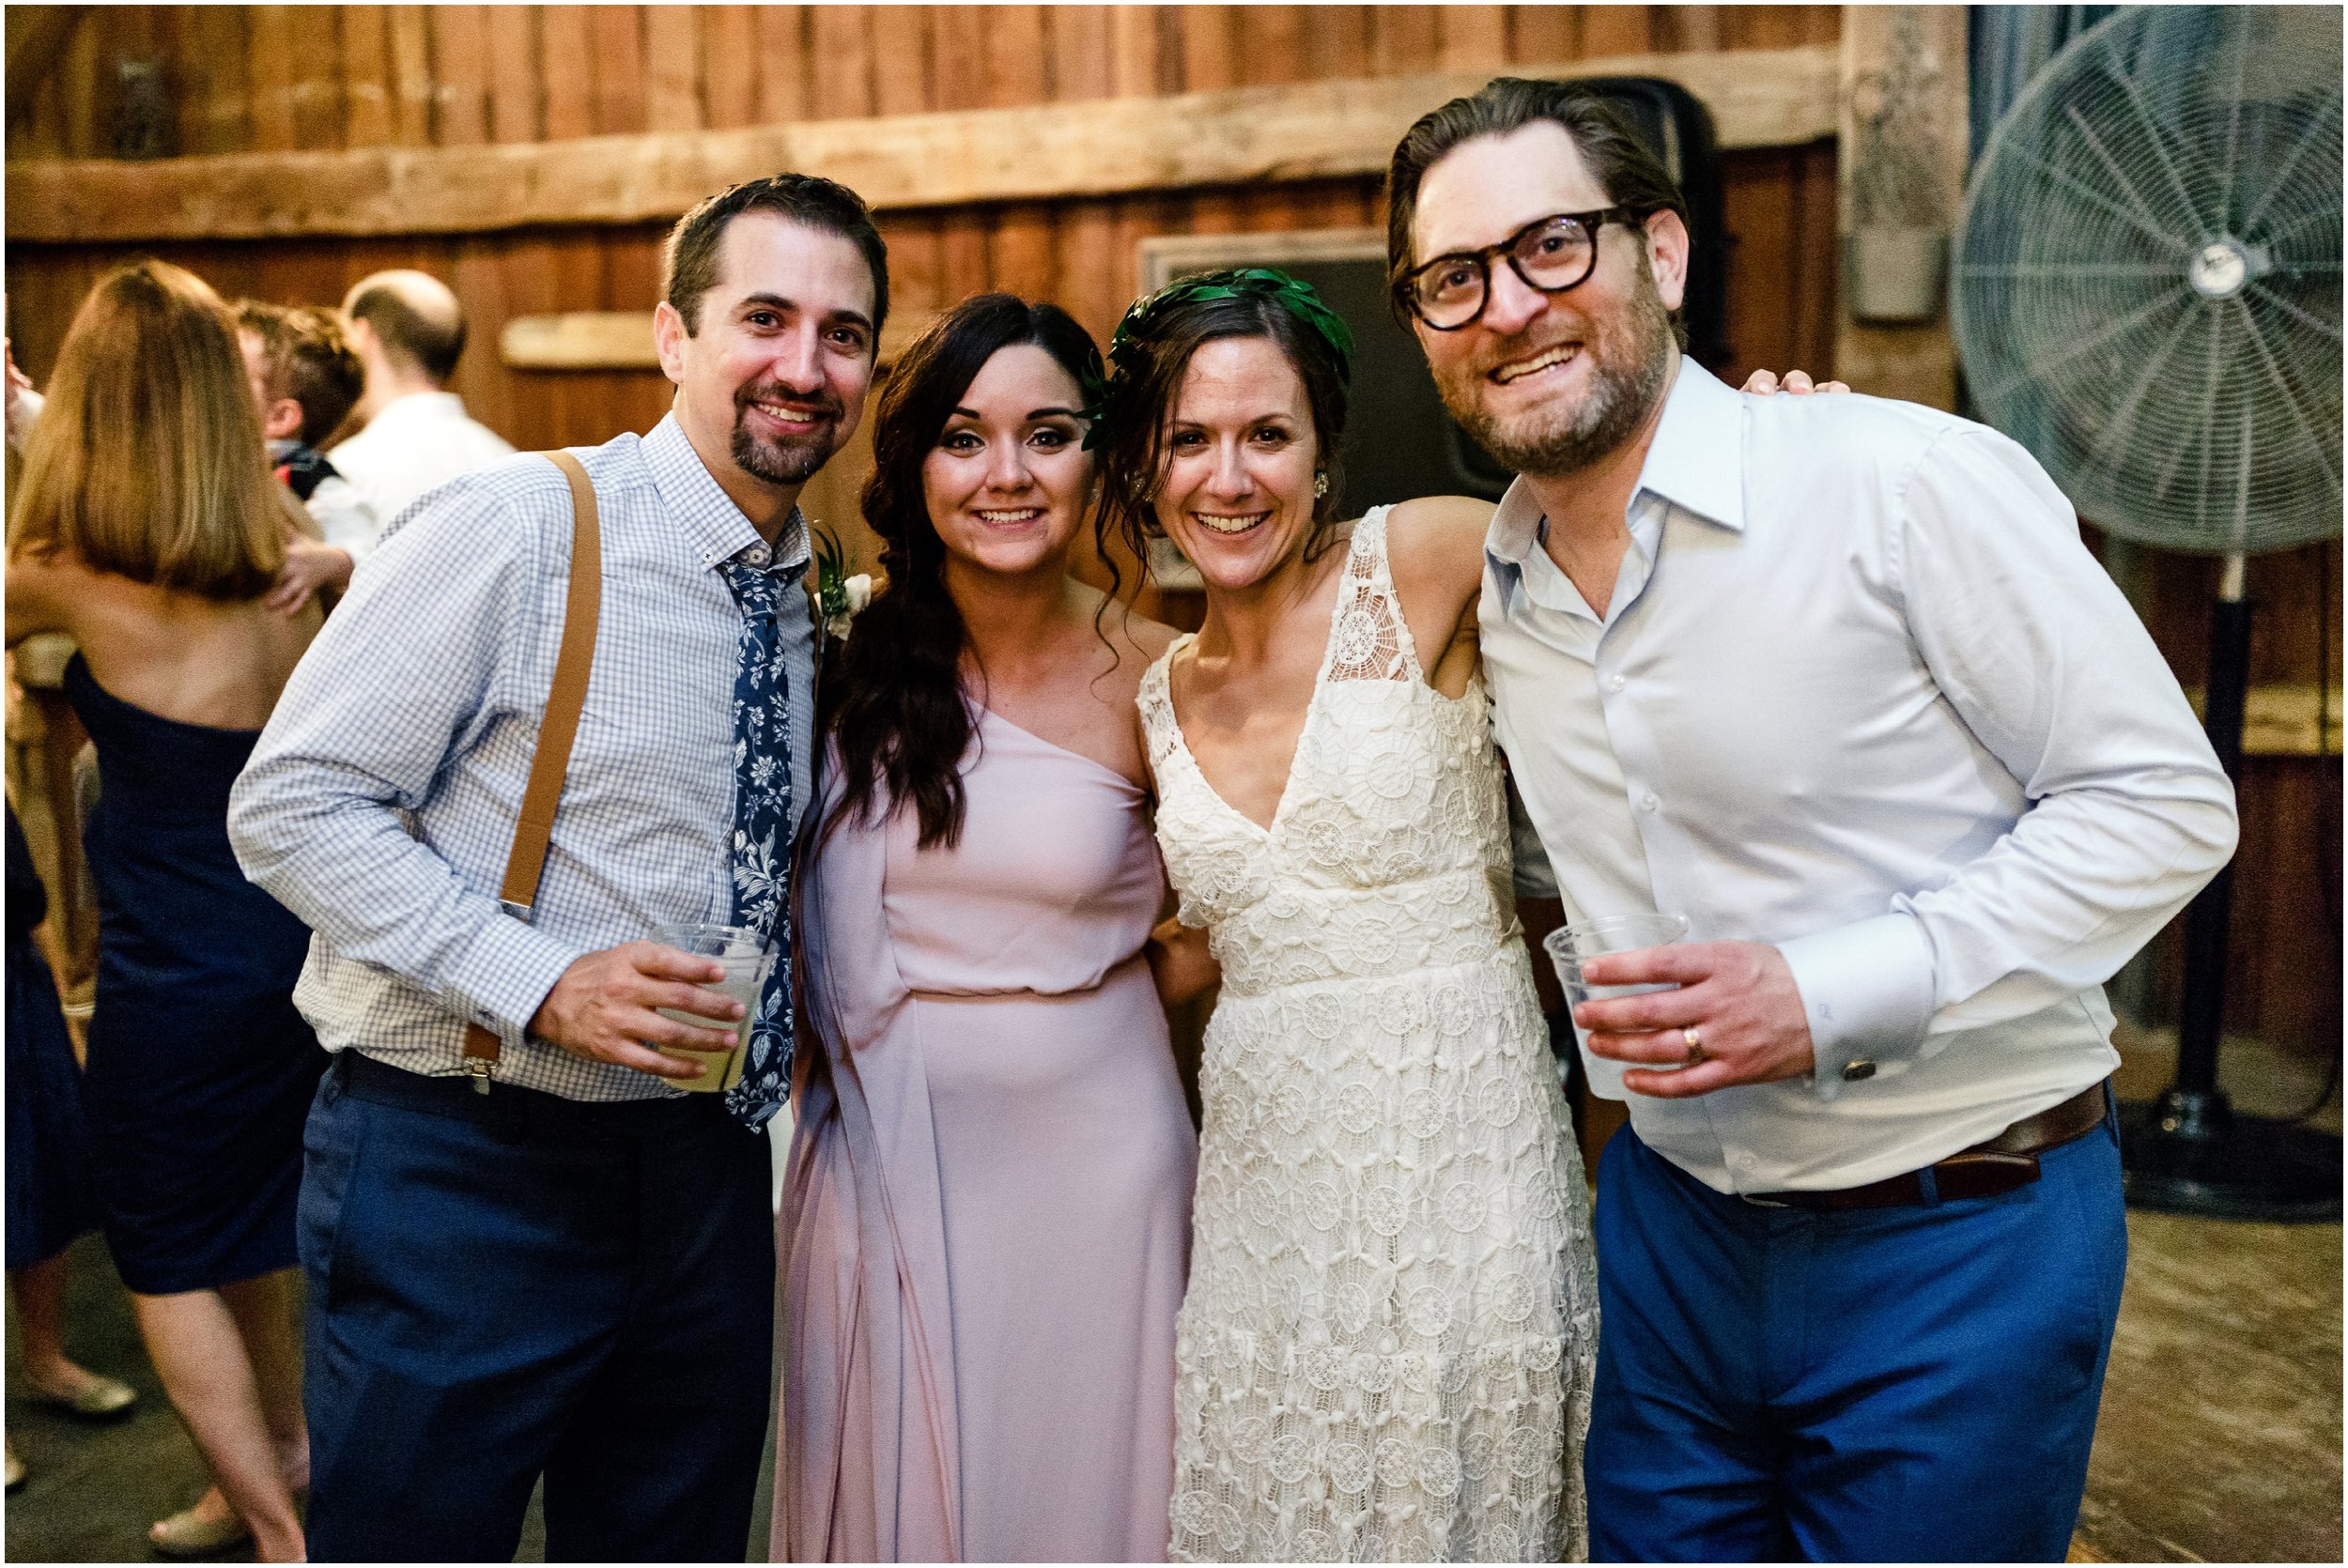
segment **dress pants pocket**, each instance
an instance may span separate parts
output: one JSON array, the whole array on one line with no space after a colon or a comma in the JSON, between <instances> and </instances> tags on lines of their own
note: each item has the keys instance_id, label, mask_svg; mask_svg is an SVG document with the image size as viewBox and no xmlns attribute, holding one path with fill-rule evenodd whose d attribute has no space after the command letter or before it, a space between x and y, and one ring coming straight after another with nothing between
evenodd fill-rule
<instances>
[{"instance_id":1,"label":"dress pants pocket","mask_svg":"<svg viewBox=\"0 0 2348 1568\"><path fill-rule=\"evenodd\" d=\"M2066 1277L2073 1298L2065 1365L2079 1390L2093 1399L2099 1391L2119 1312L2125 1275L2127 1246L2124 1202L2116 1137L2105 1125L2076 1143L2042 1156L2042 1184L2057 1189L2062 1200L2066 1246L2049 1256L2047 1265Z\"/></svg>"},{"instance_id":2,"label":"dress pants pocket","mask_svg":"<svg viewBox=\"0 0 2348 1568\"><path fill-rule=\"evenodd\" d=\"M343 1275L351 1202L357 1189L356 1175L374 1108L346 1094L337 1072L330 1068L322 1079L303 1130L304 1161L297 1210L297 1253L305 1274L314 1312L334 1304L339 1276Z\"/></svg>"}]
</instances>

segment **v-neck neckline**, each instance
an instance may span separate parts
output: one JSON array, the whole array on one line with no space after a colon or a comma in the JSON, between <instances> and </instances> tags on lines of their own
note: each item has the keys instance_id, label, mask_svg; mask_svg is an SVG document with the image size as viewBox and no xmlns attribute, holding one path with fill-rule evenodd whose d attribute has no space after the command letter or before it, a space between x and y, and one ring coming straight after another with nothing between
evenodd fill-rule
<instances>
[{"instance_id":1,"label":"v-neck neckline","mask_svg":"<svg viewBox=\"0 0 2348 1568\"><path fill-rule=\"evenodd\" d=\"M1197 641L1197 633L1182 633L1166 653L1165 666L1165 699L1177 748L1210 798L1228 814L1246 826L1266 843L1273 838L1287 817L1295 796L1298 770L1322 705L1321 699L1333 663L1338 622L1344 606L1346 578L1352 569L1352 558L1363 532L1358 523L1347 546L1346 559L1337 569L1337 586L1333 601L1322 653L1273 817L1268 823L1258 822L1231 804L1213 784L1190 746L1171 689L1174 659Z\"/></svg>"}]
</instances>

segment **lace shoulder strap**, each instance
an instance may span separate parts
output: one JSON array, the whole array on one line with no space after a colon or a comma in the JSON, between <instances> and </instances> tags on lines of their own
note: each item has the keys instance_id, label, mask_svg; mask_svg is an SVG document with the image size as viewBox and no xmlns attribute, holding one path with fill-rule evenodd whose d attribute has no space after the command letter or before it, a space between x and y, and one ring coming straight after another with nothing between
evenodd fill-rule
<instances>
[{"instance_id":1,"label":"lace shoulder strap","mask_svg":"<svg viewBox=\"0 0 2348 1568\"><path fill-rule=\"evenodd\" d=\"M1175 654L1194 640L1195 634L1183 633L1144 671L1136 696L1153 773L1160 772L1173 750L1180 734L1170 700L1170 663Z\"/></svg>"},{"instance_id":2,"label":"lace shoulder strap","mask_svg":"<svg viewBox=\"0 0 2348 1568\"><path fill-rule=\"evenodd\" d=\"M1343 574L1333 623L1328 676L1331 681L1423 681L1424 677L1391 580L1385 543L1389 507L1379 507L1367 514L1356 526Z\"/></svg>"}]
</instances>

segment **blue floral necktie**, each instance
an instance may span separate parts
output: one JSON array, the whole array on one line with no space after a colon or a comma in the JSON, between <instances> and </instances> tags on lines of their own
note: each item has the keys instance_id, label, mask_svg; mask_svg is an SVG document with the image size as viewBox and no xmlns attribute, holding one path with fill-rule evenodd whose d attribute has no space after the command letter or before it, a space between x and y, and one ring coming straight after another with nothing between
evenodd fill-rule
<instances>
[{"instance_id":1,"label":"blue floral necktie","mask_svg":"<svg viewBox=\"0 0 2348 1568\"><path fill-rule=\"evenodd\" d=\"M788 898L793 783L790 750L789 689L779 619L783 598L805 571L805 562L773 569L753 565L738 556L718 567L742 613L733 708L737 791L730 860L734 892L733 923L770 935L777 960L751 1022L742 1077L723 1097L730 1111L751 1128L761 1128L776 1114L788 1095L792 1063L791 942Z\"/></svg>"}]
</instances>

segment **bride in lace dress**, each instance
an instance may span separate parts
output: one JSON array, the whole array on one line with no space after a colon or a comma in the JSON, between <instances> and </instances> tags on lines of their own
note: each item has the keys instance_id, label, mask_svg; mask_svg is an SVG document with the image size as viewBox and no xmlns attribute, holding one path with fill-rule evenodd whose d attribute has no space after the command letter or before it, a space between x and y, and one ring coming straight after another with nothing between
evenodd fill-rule
<instances>
[{"instance_id":1,"label":"bride in lace dress","mask_svg":"<svg viewBox=\"0 0 2348 1568\"><path fill-rule=\"evenodd\" d=\"M1473 641L1484 506L1442 499L1373 511L1345 535L1327 499L1344 411L1345 334L1293 279L1254 271L1173 285L1129 315L1105 405L1111 526L1164 529L1201 571L1209 606L1201 633L1181 638L1144 675L1138 701L1159 798L1157 830L1184 927L1205 927L1224 987L1207 1032L1199 1082L1204 1106L1190 1282L1177 1322L1176 1464L1170 1551L1175 1560L1557 1560L1585 1556L1580 1464L1598 1329L1587 1197L1513 908L1503 785Z\"/></svg>"}]
</instances>

